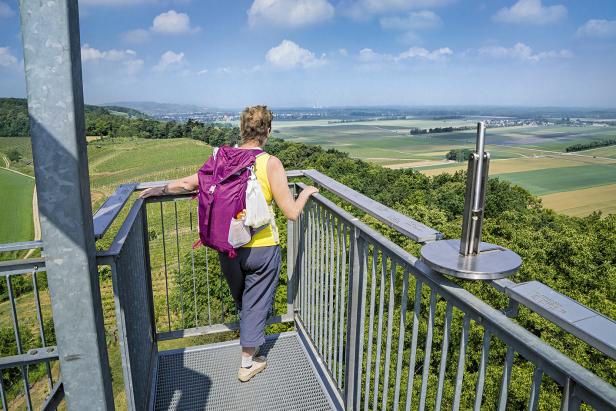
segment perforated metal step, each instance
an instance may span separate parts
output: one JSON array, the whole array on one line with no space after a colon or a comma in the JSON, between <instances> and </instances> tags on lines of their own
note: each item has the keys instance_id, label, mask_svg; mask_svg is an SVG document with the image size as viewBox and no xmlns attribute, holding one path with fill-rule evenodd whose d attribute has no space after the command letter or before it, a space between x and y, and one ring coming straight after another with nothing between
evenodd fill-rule
<instances>
[{"instance_id":1,"label":"perforated metal step","mask_svg":"<svg viewBox=\"0 0 616 411\"><path fill-rule=\"evenodd\" d=\"M156 379L155 410L286 410L333 410L332 405L305 353L296 333L285 333L275 336L269 337L261 350L260 355L266 355L268 360L267 368L247 383L238 382L237 375L240 359L240 350L238 341L181 350L160 352Z\"/></svg>"}]
</instances>

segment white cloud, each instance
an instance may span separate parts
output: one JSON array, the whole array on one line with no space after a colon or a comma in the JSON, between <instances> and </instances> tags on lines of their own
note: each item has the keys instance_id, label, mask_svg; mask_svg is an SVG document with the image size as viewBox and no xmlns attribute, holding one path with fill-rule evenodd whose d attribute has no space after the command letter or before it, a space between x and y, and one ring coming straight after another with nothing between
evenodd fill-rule
<instances>
[{"instance_id":1,"label":"white cloud","mask_svg":"<svg viewBox=\"0 0 616 411\"><path fill-rule=\"evenodd\" d=\"M616 37L616 20L591 19L585 23L585 24L578 28L577 33L577 37L586 37L603 38Z\"/></svg>"},{"instance_id":2,"label":"white cloud","mask_svg":"<svg viewBox=\"0 0 616 411\"><path fill-rule=\"evenodd\" d=\"M227 74L231 72L231 68L229 67L220 67L215 71L219 74Z\"/></svg>"},{"instance_id":3,"label":"white cloud","mask_svg":"<svg viewBox=\"0 0 616 411\"><path fill-rule=\"evenodd\" d=\"M358 19L364 19L376 15L388 14L415 9L430 8L442 6L455 2L457 0L345 0L340 3L339 8L342 14Z\"/></svg>"},{"instance_id":4,"label":"white cloud","mask_svg":"<svg viewBox=\"0 0 616 411\"><path fill-rule=\"evenodd\" d=\"M500 59L509 59L532 62L536 62L547 59L572 58L573 54L570 50L563 49L559 51L555 50L547 51L536 53L528 45L519 42L510 48L499 46L493 46L481 48L477 51L480 53L478 54Z\"/></svg>"},{"instance_id":5,"label":"white cloud","mask_svg":"<svg viewBox=\"0 0 616 411\"><path fill-rule=\"evenodd\" d=\"M136 56L136 52L130 49L122 50L113 49L106 51L102 51L98 49L90 47L87 43L82 46L81 51L82 62L102 60L115 61L133 60Z\"/></svg>"},{"instance_id":6,"label":"white cloud","mask_svg":"<svg viewBox=\"0 0 616 411\"><path fill-rule=\"evenodd\" d=\"M86 42L81 49L81 57L83 63L88 63L109 62L114 63L114 66L118 66L122 68L127 75L136 75L144 66L144 61L138 58L136 52L130 49L122 50L112 49L104 51L91 47Z\"/></svg>"},{"instance_id":7,"label":"white cloud","mask_svg":"<svg viewBox=\"0 0 616 411\"><path fill-rule=\"evenodd\" d=\"M184 58L185 56L183 52L177 53L171 51L167 51L161 55L160 59L158 63L154 68L155 71L160 71L160 72L175 68L181 67L185 61Z\"/></svg>"},{"instance_id":8,"label":"white cloud","mask_svg":"<svg viewBox=\"0 0 616 411\"><path fill-rule=\"evenodd\" d=\"M426 10L421 11L408 13L410 14L405 17L393 16L395 17L385 17L380 19L380 24L383 29L409 31L424 30L438 27L442 25L442 20L436 13Z\"/></svg>"},{"instance_id":9,"label":"white cloud","mask_svg":"<svg viewBox=\"0 0 616 411\"><path fill-rule=\"evenodd\" d=\"M197 75L204 75L208 73L210 71L207 68L205 69L203 69L197 72Z\"/></svg>"},{"instance_id":10,"label":"white cloud","mask_svg":"<svg viewBox=\"0 0 616 411\"><path fill-rule=\"evenodd\" d=\"M160 14L155 17L152 24L151 31L164 34L182 34L194 32L201 30L197 27L193 28L190 23L190 19L188 15L184 13L179 13L174 10L170 10Z\"/></svg>"},{"instance_id":11,"label":"white cloud","mask_svg":"<svg viewBox=\"0 0 616 411\"><path fill-rule=\"evenodd\" d=\"M18 61L16 57L12 55L8 47L0 47L0 66L7 67L15 65L19 62Z\"/></svg>"},{"instance_id":12,"label":"white cloud","mask_svg":"<svg viewBox=\"0 0 616 411\"><path fill-rule=\"evenodd\" d=\"M16 13L12 9L6 2L2 1L0 1L0 18L9 18L15 16Z\"/></svg>"},{"instance_id":13,"label":"white cloud","mask_svg":"<svg viewBox=\"0 0 616 411\"><path fill-rule=\"evenodd\" d=\"M128 43L135 44L139 44L147 42L150 38L150 31L143 29L135 29L122 34L122 39Z\"/></svg>"},{"instance_id":14,"label":"white cloud","mask_svg":"<svg viewBox=\"0 0 616 411\"><path fill-rule=\"evenodd\" d=\"M255 0L248 11L249 26L274 25L281 27L300 27L318 23L328 20L334 16L334 7L326 0Z\"/></svg>"},{"instance_id":15,"label":"white cloud","mask_svg":"<svg viewBox=\"0 0 616 411\"><path fill-rule=\"evenodd\" d=\"M492 16L493 20L498 22L531 24L540 25L548 24L558 22L566 18L567 14L567 10L565 6L561 5L544 6L541 0L519 0L509 8L505 7L499 10L496 14Z\"/></svg>"},{"instance_id":16,"label":"white cloud","mask_svg":"<svg viewBox=\"0 0 616 411\"><path fill-rule=\"evenodd\" d=\"M369 48L365 48L359 51L358 60L363 63L388 62L398 63L410 60L435 61L445 60L449 56L453 55L453 51L448 47L439 48L431 51L420 47L412 47L396 55L388 54L382 54L375 52Z\"/></svg>"},{"instance_id":17,"label":"white cloud","mask_svg":"<svg viewBox=\"0 0 616 411\"><path fill-rule=\"evenodd\" d=\"M433 61L443 60L448 56L452 55L453 51L448 47L439 48L432 51L419 47L412 47L404 52L400 53L397 57L397 61L415 59Z\"/></svg>"},{"instance_id":18,"label":"white cloud","mask_svg":"<svg viewBox=\"0 0 616 411\"><path fill-rule=\"evenodd\" d=\"M266 54L266 61L271 65L277 68L283 69L302 68L308 68L320 66L326 63L326 60L324 55L319 58L316 57L314 53L301 47L292 41L285 39L277 46L269 50Z\"/></svg>"}]
</instances>

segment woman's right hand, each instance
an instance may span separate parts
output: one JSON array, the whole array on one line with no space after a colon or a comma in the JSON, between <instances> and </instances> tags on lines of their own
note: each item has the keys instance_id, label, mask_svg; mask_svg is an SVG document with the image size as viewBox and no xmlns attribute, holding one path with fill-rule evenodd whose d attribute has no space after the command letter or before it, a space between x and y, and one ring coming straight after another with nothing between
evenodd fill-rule
<instances>
[{"instance_id":1,"label":"woman's right hand","mask_svg":"<svg viewBox=\"0 0 616 411\"><path fill-rule=\"evenodd\" d=\"M319 193L319 189L313 186L308 186L302 190L301 195L303 195L307 197L307 198L314 194Z\"/></svg>"}]
</instances>

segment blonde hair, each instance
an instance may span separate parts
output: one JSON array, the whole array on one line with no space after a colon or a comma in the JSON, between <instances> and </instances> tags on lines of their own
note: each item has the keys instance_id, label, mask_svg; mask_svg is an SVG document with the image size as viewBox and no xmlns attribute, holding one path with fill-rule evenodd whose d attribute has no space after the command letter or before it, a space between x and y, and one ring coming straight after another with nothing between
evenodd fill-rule
<instances>
[{"instance_id":1,"label":"blonde hair","mask_svg":"<svg viewBox=\"0 0 616 411\"><path fill-rule=\"evenodd\" d=\"M261 146L266 142L271 125L273 116L271 111L267 109L267 106L257 105L259 106L246 107L240 116L240 134L244 143L251 141L258 141Z\"/></svg>"}]
</instances>

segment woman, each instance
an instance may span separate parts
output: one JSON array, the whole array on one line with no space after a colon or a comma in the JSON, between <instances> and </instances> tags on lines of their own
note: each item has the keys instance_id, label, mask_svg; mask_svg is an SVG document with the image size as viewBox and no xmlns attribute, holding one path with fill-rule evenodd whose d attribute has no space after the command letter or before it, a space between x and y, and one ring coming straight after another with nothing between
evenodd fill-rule
<instances>
[{"instance_id":1,"label":"woman","mask_svg":"<svg viewBox=\"0 0 616 411\"><path fill-rule=\"evenodd\" d=\"M240 314L240 344L242 348L241 366L237 377L243 382L247 381L266 367L266 358L256 356L259 347L265 340L264 332L266 319L273 306L275 290L280 273L281 256L276 226L272 223L254 235L249 243L237 250L237 257L231 259L224 253L219 253L220 264ZM299 216L309 197L319 191L314 187L308 187L301 192L295 201L291 195L284 167L279 159L263 152L256 157L255 172L268 205L274 201L288 219L295 221ZM237 149L250 150L261 150L266 143L271 130L272 114L265 106L247 107L240 115L240 132L243 144ZM162 187L149 188L141 193L142 198L153 196L185 193L194 191L199 187L198 174L174 181Z\"/></svg>"}]
</instances>

